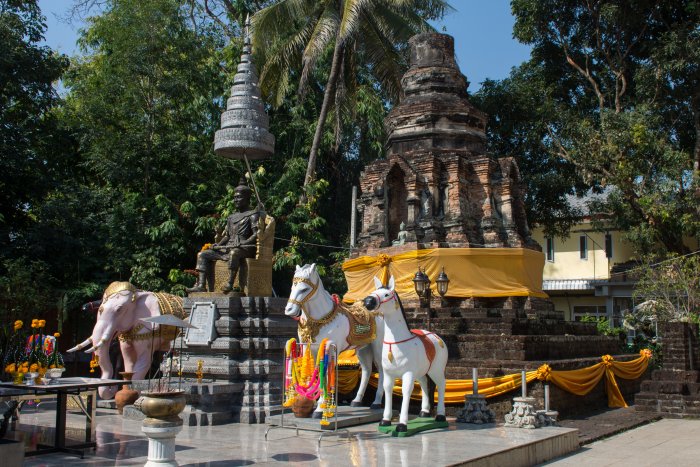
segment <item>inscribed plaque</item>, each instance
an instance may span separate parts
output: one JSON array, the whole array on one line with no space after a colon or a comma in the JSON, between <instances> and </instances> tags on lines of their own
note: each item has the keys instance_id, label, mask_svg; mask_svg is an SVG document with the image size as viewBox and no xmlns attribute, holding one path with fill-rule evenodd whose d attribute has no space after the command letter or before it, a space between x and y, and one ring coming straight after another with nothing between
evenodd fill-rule
<instances>
[{"instance_id":1,"label":"inscribed plaque","mask_svg":"<svg viewBox=\"0 0 700 467\"><path fill-rule=\"evenodd\" d=\"M185 337L185 344L189 346L195 345L210 345L215 338L215 324L217 312L216 305L212 302L196 302L193 306L189 318L189 323L197 328L188 328Z\"/></svg>"}]
</instances>

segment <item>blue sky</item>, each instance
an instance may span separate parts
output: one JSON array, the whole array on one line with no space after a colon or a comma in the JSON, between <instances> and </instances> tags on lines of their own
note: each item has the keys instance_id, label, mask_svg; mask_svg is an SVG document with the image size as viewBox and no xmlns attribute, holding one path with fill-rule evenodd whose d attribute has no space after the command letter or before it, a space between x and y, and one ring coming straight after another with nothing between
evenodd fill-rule
<instances>
[{"instance_id":1,"label":"blue sky","mask_svg":"<svg viewBox=\"0 0 700 467\"><path fill-rule=\"evenodd\" d=\"M530 48L515 41L512 37L512 30L514 19L511 14L509 0L450 0L456 11L434 25L438 31L442 31L444 26L445 32L455 37L455 46L457 58L462 73L466 75L471 84L469 90L474 93L485 78L500 79L507 77L512 67L518 65L529 57ZM47 45L69 55L77 53L76 40L81 23L67 24L63 19L74 0L38 0L47 21L46 41Z\"/></svg>"}]
</instances>

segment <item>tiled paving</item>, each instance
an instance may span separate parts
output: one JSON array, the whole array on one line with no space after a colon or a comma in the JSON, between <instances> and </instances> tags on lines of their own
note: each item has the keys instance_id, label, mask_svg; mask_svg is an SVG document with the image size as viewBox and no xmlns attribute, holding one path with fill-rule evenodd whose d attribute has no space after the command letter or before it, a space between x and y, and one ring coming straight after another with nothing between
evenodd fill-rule
<instances>
[{"instance_id":1,"label":"tiled paving","mask_svg":"<svg viewBox=\"0 0 700 467\"><path fill-rule=\"evenodd\" d=\"M448 430L428 431L409 438L394 438L377 432L376 423L351 428L352 438L326 436L318 447L318 433L302 431L297 436L294 430L278 429L270 430L269 439L265 441L266 425L249 425L233 424L209 427L184 427L177 439L177 459L180 465L197 466L275 465L367 466L405 466L428 465L432 467L456 464L499 453L509 465L515 465L508 456L517 455L525 458L542 455L567 445L569 451L577 445L576 431L568 428L546 428L535 430L508 429L497 425L482 426L457 424L452 419ZM99 410L97 420L97 451L87 451L84 459L67 454L50 454L26 458L25 466L92 465L143 465L146 461L148 440L140 432L141 422L124 419L110 410ZM51 437L51 411L22 414L21 430L33 430L32 442ZM70 415L69 420L70 433L75 436L82 421L76 415ZM519 449L526 449L526 454L517 454Z\"/></svg>"},{"instance_id":2,"label":"tiled paving","mask_svg":"<svg viewBox=\"0 0 700 467\"><path fill-rule=\"evenodd\" d=\"M633 466L637 467L648 466L666 466L679 467L700 465L700 420L663 419L587 445L573 454L546 464L556 466Z\"/></svg>"},{"instance_id":3,"label":"tiled paving","mask_svg":"<svg viewBox=\"0 0 700 467\"><path fill-rule=\"evenodd\" d=\"M463 465L467 462L480 462L484 465L534 465L532 446L544 439L557 439L556 435L566 432L575 439L579 436L568 428L546 428L535 430L506 429L499 425L480 426L456 424L452 419L449 430L426 432L410 438L391 438L376 431L376 423L351 428L352 438L330 436L323 439L319 448L317 433L279 429L271 430L268 442L264 438L267 426L234 424L210 427L185 427L177 439L177 458L182 466L207 466L214 467L251 465L390 466L424 466ZM635 466L668 465L675 467L700 465L700 420L679 420L663 419L586 445L570 455L551 461L545 465ZM146 458L148 441L140 431L140 422L123 419L110 410L98 410L97 425L98 450L88 451L83 460L71 455L55 454L26 458L25 466L94 465L144 465ZM31 443L51 440L53 413L49 410L33 412L22 413L21 429L33 432L26 442ZM69 418L69 434L77 439L81 436L82 419L72 414ZM608 412L604 416L610 418L630 418L629 408L617 413ZM490 464L482 457L501 452L500 462ZM595 420L588 419L588 425L595 426Z\"/></svg>"}]
</instances>

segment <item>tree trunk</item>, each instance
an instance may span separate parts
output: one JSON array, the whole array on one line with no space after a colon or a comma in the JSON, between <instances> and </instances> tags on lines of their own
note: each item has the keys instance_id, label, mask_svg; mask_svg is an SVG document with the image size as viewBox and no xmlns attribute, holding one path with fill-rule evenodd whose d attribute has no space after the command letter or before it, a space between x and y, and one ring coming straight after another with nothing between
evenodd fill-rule
<instances>
[{"instance_id":1,"label":"tree trunk","mask_svg":"<svg viewBox=\"0 0 700 467\"><path fill-rule=\"evenodd\" d=\"M694 116L695 141L693 159L693 176L694 192L696 203L696 214L700 215L700 93L696 93L692 101L693 102L692 109Z\"/></svg>"},{"instance_id":2,"label":"tree trunk","mask_svg":"<svg viewBox=\"0 0 700 467\"><path fill-rule=\"evenodd\" d=\"M343 50L343 45L340 39L340 33L338 30L333 56L331 68L327 84L324 93L324 97L316 128L309 157L304 183L304 189L314 178L317 157L321 141L323 130L331 104L331 100L334 96L338 78L340 71L340 60ZM305 193L302 193L302 199L305 198Z\"/></svg>"}]
</instances>

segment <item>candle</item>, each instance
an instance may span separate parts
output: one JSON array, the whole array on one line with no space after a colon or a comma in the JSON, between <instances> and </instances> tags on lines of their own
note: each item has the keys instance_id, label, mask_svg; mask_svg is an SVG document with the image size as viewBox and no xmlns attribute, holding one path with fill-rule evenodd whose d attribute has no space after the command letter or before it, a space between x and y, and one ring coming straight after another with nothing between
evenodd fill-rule
<instances>
[{"instance_id":1,"label":"candle","mask_svg":"<svg viewBox=\"0 0 700 467\"><path fill-rule=\"evenodd\" d=\"M544 407L545 411L549 411L549 396L550 398L549 389L549 384L545 382L544 389Z\"/></svg>"},{"instance_id":2,"label":"candle","mask_svg":"<svg viewBox=\"0 0 700 467\"><path fill-rule=\"evenodd\" d=\"M473 395L478 395L478 372L477 368L473 368L472 373L472 381Z\"/></svg>"},{"instance_id":3,"label":"candle","mask_svg":"<svg viewBox=\"0 0 700 467\"><path fill-rule=\"evenodd\" d=\"M526 372L524 369L521 373L522 385L521 383L522 391L522 397L527 397L527 389Z\"/></svg>"}]
</instances>

